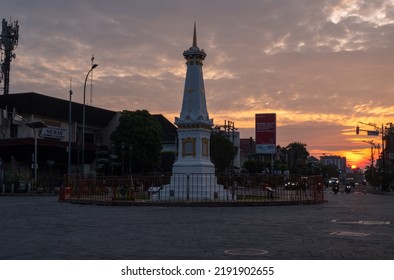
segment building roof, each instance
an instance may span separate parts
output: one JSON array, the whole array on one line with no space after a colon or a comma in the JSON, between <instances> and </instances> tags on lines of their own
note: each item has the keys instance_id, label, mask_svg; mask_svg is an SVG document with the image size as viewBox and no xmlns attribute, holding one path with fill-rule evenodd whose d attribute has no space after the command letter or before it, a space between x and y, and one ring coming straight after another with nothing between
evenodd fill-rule
<instances>
[{"instance_id":1,"label":"building roof","mask_svg":"<svg viewBox=\"0 0 394 280\"><path fill-rule=\"evenodd\" d=\"M160 124L162 128L162 141L165 142L175 142L177 135L177 127L167 119L161 114L155 114L153 115L152 115Z\"/></svg>"},{"instance_id":2,"label":"building roof","mask_svg":"<svg viewBox=\"0 0 394 280\"><path fill-rule=\"evenodd\" d=\"M52 97L33 92L28 92L26 93L16 93L5 95L0 95L0 108L4 109L7 107L9 112L15 108L16 112L23 113L40 115L50 117L54 119L67 120L69 117L69 100ZM87 124L101 126L105 125L115 116L116 112L91 106L85 104L85 120ZM83 115L83 104L72 102L72 109L71 113L73 122L82 122Z\"/></svg>"},{"instance_id":3,"label":"building roof","mask_svg":"<svg viewBox=\"0 0 394 280\"><path fill-rule=\"evenodd\" d=\"M307 159L307 162L310 163L314 164L315 163L319 163L320 162L317 158L313 156L309 156Z\"/></svg>"},{"instance_id":4,"label":"building roof","mask_svg":"<svg viewBox=\"0 0 394 280\"><path fill-rule=\"evenodd\" d=\"M0 109L7 109L9 113L15 108L16 112L20 114L33 114L60 120L68 120L69 116L69 100L52 97L33 92L28 92L26 93L16 93L5 95L0 95ZM85 104L85 113L86 123L90 125L106 126L109 122L116 114L117 112L91 106ZM153 117L159 122L162 127L163 135L163 142L174 142L177 134L177 129L175 125L169 121L161 114L154 114ZM82 123L83 104L72 102L72 121Z\"/></svg>"}]
</instances>

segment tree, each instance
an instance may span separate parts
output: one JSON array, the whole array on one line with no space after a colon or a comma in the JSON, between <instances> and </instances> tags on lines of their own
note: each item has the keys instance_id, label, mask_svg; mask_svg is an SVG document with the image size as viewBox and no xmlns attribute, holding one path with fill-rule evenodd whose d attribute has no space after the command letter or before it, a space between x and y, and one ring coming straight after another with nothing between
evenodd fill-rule
<instances>
[{"instance_id":1,"label":"tree","mask_svg":"<svg viewBox=\"0 0 394 280\"><path fill-rule=\"evenodd\" d=\"M301 167L305 165L306 164L306 160L309 155L309 153L306 148L307 145L303 143L299 142L294 142L292 143L291 143L286 147L288 156L290 170L294 173L299 173Z\"/></svg>"},{"instance_id":2,"label":"tree","mask_svg":"<svg viewBox=\"0 0 394 280\"><path fill-rule=\"evenodd\" d=\"M261 160L253 159L255 160L248 160L244 162L243 167L244 170L249 173L261 173L267 168L269 168L270 164Z\"/></svg>"},{"instance_id":3,"label":"tree","mask_svg":"<svg viewBox=\"0 0 394 280\"><path fill-rule=\"evenodd\" d=\"M327 181L329 178L335 177L339 177L340 173L339 175L338 167L334 165L322 165L321 168L321 172L325 179L326 177Z\"/></svg>"},{"instance_id":4,"label":"tree","mask_svg":"<svg viewBox=\"0 0 394 280\"><path fill-rule=\"evenodd\" d=\"M211 138L210 144L210 148L211 152L210 153L212 162L214 163L217 170L221 172L225 171L225 170L231 166L233 160L237 154L237 149L230 140L227 139L223 134L219 133L212 133Z\"/></svg>"},{"instance_id":5,"label":"tree","mask_svg":"<svg viewBox=\"0 0 394 280\"><path fill-rule=\"evenodd\" d=\"M279 145L276 148L276 154L275 169L283 171L288 170L288 152L286 148Z\"/></svg>"},{"instance_id":6,"label":"tree","mask_svg":"<svg viewBox=\"0 0 394 280\"><path fill-rule=\"evenodd\" d=\"M380 168L377 168L373 166L366 166L365 174L365 178L370 184L375 186L376 187L381 187L382 192L383 191L390 191L390 183L393 179L393 177L390 173L386 172Z\"/></svg>"},{"instance_id":7,"label":"tree","mask_svg":"<svg viewBox=\"0 0 394 280\"><path fill-rule=\"evenodd\" d=\"M158 121L152 117L147 110L128 111L124 109L119 119L119 124L116 130L112 133L111 138L115 145L115 150L120 157L124 156L124 149L130 149L131 153L132 171L136 172L153 171L155 167L160 164L160 153L162 149L162 130ZM128 166L128 161L124 159L123 163Z\"/></svg>"}]
</instances>

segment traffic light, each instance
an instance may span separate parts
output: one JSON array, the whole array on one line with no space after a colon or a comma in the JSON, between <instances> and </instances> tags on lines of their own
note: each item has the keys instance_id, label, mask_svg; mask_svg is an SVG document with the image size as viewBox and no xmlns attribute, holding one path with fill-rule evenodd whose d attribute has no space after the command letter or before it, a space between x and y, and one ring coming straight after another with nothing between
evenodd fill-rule
<instances>
[{"instance_id":1,"label":"traffic light","mask_svg":"<svg viewBox=\"0 0 394 280\"><path fill-rule=\"evenodd\" d=\"M360 130L358 125L357 124L356 130L356 134L359 135L359 130Z\"/></svg>"}]
</instances>

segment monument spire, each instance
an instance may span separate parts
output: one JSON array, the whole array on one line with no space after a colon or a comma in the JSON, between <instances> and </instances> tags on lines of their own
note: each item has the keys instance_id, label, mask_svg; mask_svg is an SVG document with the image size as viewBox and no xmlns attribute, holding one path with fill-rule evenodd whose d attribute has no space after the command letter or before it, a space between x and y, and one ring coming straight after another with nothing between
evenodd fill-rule
<instances>
[{"instance_id":1,"label":"monument spire","mask_svg":"<svg viewBox=\"0 0 394 280\"><path fill-rule=\"evenodd\" d=\"M213 120L209 118L206 101L202 67L204 58L205 59L206 55L205 51L197 46L197 40L196 23L194 23L193 36L193 40L192 45L189 49L184 51L183 55L186 60L187 69L186 74L182 107L180 117L175 119L175 124L179 127L192 124L202 126L210 130L213 125Z\"/></svg>"},{"instance_id":2,"label":"monument spire","mask_svg":"<svg viewBox=\"0 0 394 280\"><path fill-rule=\"evenodd\" d=\"M191 46L196 47L197 47L197 42L196 27L196 22L194 22L194 26L193 41L193 45Z\"/></svg>"}]
</instances>

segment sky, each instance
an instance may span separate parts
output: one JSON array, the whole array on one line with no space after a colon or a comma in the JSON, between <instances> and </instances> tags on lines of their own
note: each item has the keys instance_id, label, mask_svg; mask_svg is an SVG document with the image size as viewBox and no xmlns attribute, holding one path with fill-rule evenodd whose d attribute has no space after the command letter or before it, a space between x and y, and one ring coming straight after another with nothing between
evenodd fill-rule
<instances>
[{"instance_id":1,"label":"sky","mask_svg":"<svg viewBox=\"0 0 394 280\"><path fill-rule=\"evenodd\" d=\"M163 114L172 122L180 114L186 70L185 60L182 53L192 45L193 27L196 21L198 46L207 53L203 68L208 113L216 125L223 125L225 120L233 121L241 134L241 138L255 137L254 121L256 113L277 113L277 144L283 146L296 142L304 143L310 154L318 158L324 155L346 156L348 164L363 167L370 164L370 141L381 143L380 137L367 136L363 130L358 136L354 130L358 122L375 123L380 127L394 121L394 82L392 78L394 65L394 0L388 0L200 0L67 0L0 0L0 16L8 21L19 20L19 43L11 65L10 94L20 92L34 92L69 100L70 78L74 102L83 102L83 88L85 77L91 66L91 56L99 66L93 72L92 99L90 103L90 85L86 99L87 104L115 111L147 109L151 114ZM360 129L373 131L373 127L360 124Z\"/></svg>"}]
</instances>

